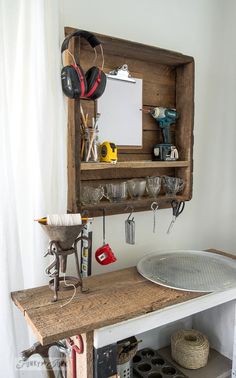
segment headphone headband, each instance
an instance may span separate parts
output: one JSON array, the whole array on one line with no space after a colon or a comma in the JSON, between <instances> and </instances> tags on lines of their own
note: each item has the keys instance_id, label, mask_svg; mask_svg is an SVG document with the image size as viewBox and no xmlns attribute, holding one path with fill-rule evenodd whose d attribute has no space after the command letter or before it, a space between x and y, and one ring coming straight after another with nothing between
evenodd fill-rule
<instances>
[{"instance_id":1,"label":"headphone headband","mask_svg":"<svg viewBox=\"0 0 236 378\"><path fill-rule=\"evenodd\" d=\"M61 47L61 57L63 57L63 53L66 49L71 56L75 64L63 66L61 73L62 90L67 97L72 98L88 98L92 100L95 100L100 97L103 93L105 89L106 85L106 76L103 70L104 62L104 58L102 46L101 42L91 33L87 31L81 30L76 30L76 31L68 35L64 40ZM96 46L100 46L101 50L102 62L102 68L100 69L95 66L91 67L85 74L82 68L75 60L74 56L69 50L69 40L74 37L81 37L85 39L94 50L95 56L95 60L97 59L97 55Z\"/></svg>"},{"instance_id":2,"label":"headphone headband","mask_svg":"<svg viewBox=\"0 0 236 378\"><path fill-rule=\"evenodd\" d=\"M87 31L81 30L76 30L76 31L68 35L64 40L61 47L61 53L68 49L70 39L74 37L81 37L87 40L87 41L93 49L94 48L102 43L91 33Z\"/></svg>"}]
</instances>

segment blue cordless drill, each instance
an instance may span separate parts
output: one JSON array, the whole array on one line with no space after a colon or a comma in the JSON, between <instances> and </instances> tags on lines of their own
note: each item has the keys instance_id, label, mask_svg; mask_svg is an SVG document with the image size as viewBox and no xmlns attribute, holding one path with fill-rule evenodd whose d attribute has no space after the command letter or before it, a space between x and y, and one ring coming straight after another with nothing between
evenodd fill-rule
<instances>
[{"instance_id":1,"label":"blue cordless drill","mask_svg":"<svg viewBox=\"0 0 236 378\"><path fill-rule=\"evenodd\" d=\"M150 113L154 119L158 122L162 132L163 143L154 145L153 152L153 160L178 160L178 153L177 149L171 142L170 130L170 126L175 123L179 116L179 115L175 109L160 107L156 107L152 109L151 108Z\"/></svg>"}]
</instances>

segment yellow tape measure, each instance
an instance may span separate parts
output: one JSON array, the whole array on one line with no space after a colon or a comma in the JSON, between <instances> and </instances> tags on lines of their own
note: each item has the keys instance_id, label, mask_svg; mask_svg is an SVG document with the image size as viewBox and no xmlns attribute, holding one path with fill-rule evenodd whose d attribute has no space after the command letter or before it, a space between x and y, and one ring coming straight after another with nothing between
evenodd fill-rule
<instances>
[{"instance_id":1,"label":"yellow tape measure","mask_svg":"<svg viewBox=\"0 0 236 378\"><path fill-rule=\"evenodd\" d=\"M112 163L116 163L117 161L117 147L114 143L106 141L100 145L100 161L103 162Z\"/></svg>"}]
</instances>

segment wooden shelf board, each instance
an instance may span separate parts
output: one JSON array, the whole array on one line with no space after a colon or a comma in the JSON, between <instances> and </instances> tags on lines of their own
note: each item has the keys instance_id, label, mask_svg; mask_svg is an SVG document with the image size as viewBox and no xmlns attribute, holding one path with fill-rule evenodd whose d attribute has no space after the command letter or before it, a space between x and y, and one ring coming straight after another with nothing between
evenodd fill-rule
<instances>
[{"instance_id":1,"label":"wooden shelf board","mask_svg":"<svg viewBox=\"0 0 236 378\"><path fill-rule=\"evenodd\" d=\"M134 200L128 199L124 201L120 202L116 202L102 201L96 205L82 205L81 209L82 211L87 210L90 216L102 216L102 209L105 209L107 215L112 215L115 209L116 214L123 213L129 213L132 207L134 211L146 211L151 210L151 205L155 200L158 204L160 209L167 208L171 207L170 203L174 198L179 201L187 201L191 199L185 195L181 195L174 197L168 197L164 195L159 195L156 201L154 198L144 197L138 200Z\"/></svg>"},{"instance_id":2,"label":"wooden shelf board","mask_svg":"<svg viewBox=\"0 0 236 378\"><path fill-rule=\"evenodd\" d=\"M145 160L143 161L127 161L117 162L117 164L106 163L102 163L98 162L90 163L82 162L81 165L81 169L82 171L91 170L112 169L116 168L117 169L127 169L127 168L131 169L142 168L142 169L147 168L153 168L184 167L189 167L191 162L187 161L153 161Z\"/></svg>"},{"instance_id":3,"label":"wooden shelf board","mask_svg":"<svg viewBox=\"0 0 236 378\"><path fill-rule=\"evenodd\" d=\"M139 274L136 267L132 267L124 269L105 273L84 278L84 287L90 289L85 293L81 293L79 289L74 299L66 306L62 307L71 297L72 291L59 291L59 300L56 302L52 302L53 292L49 289L48 285L14 292L11 295L13 301L23 314L27 322L31 327L38 339L43 345L51 343L67 337L92 331L110 325L118 323L175 305L199 297L209 295L205 293L190 292L171 289L157 285L147 280ZM214 250L214 253L226 256L235 260L236 256L222 252ZM203 375L199 378L214 378L209 375ZM174 306L173 311L177 311Z\"/></svg>"},{"instance_id":4,"label":"wooden shelf board","mask_svg":"<svg viewBox=\"0 0 236 378\"><path fill-rule=\"evenodd\" d=\"M180 366L172 360L170 347L166 347L159 350L158 349L158 353L164 358L169 361L186 375L187 377L192 378L226 378L231 376L232 365L232 361L215 350L210 348L210 351L207 365L202 368L194 370L186 369Z\"/></svg>"},{"instance_id":5,"label":"wooden shelf board","mask_svg":"<svg viewBox=\"0 0 236 378\"><path fill-rule=\"evenodd\" d=\"M61 305L66 303L71 297L71 291L59 291L59 300L56 302L52 302L53 292L46 286L39 287L15 292L11 294L13 300L16 305L23 313L27 322L31 327L41 344L46 345L64 338L89 332L93 330L124 321L170 306L190 300L208 294L204 293L197 293L174 290L157 285L147 280L138 273L136 267L129 268L93 276L84 279L84 287L89 289L87 293L82 293L78 289L76 296L67 306L61 307Z\"/></svg>"}]
</instances>

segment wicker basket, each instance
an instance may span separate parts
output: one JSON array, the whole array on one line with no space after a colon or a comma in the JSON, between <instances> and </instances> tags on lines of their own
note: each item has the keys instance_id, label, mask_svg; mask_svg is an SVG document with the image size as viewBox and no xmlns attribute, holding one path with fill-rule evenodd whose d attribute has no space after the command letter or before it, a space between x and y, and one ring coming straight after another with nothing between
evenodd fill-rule
<instances>
[{"instance_id":1,"label":"wicker basket","mask_svg":"<svg viewBox=\"0 0 236 378\"><path fill-rule=\"evenodd\" d=\"M197 369L206 366L208 360L209 350L209 344L208 340L205 335L197 331L192 329L193 330L180 330L171 336L171 350L172 358L181 366L188 369Z\"/></svg>"}]
</instances>

